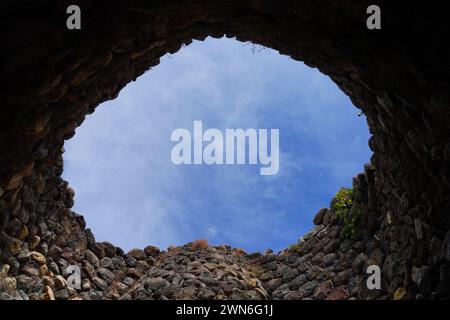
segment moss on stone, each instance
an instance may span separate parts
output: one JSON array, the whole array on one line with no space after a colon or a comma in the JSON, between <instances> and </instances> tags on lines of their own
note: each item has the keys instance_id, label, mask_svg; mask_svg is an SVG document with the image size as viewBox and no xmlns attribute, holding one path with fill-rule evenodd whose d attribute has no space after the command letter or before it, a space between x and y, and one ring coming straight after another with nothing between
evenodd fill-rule
<instances>
[{"instance_id":1,"label":"moss on stone","mask_svg":"<svg viewBox=\"0 0 450 320\"><path fill-rule=\"evenodd\" d=\"M361 214L361 210L357 203L359 193L354 189L348 188L341 188L336 195L332 203L332 209L334 209L337 217L339 218L342 223L341 236L345 238L352 238L356 234Z\"/></svg>"}]
</instances>

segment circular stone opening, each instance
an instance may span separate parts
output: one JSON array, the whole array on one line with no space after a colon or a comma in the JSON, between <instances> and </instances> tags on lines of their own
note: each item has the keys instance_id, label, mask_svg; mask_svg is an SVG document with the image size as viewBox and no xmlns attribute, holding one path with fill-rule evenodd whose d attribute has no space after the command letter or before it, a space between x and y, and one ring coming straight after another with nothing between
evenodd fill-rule
<instances>
[{"instance_id":1,"label":"circular stone opening","mask_svg":"<svg viewBox=\"0 0 450 320\"><path fill-rule=\"evenodd\" d=\"M298 237L311 229L314 215L320 208L328 207L331 199L341 186L350 186L355 172L361 171L371 155L367 143L369 136L365 119L330 79L319 72L270 49L230 39L209 39L202 42L197 41L172 55L164 56L159 65L122 90L117 98L100 106L77 130L76 136L66 143L64 177L77 192L74 210L82 214L99 241L108 241L126 250L151 244L163 248L173 245L181 245L197 239L206 239L211 244L226 244L243 249L248 252L263 251L268 248L279 251L297 242ZM223 132L227 129L280 129L279 171L274 176L260 176L260 164L248 165L248 145L246 165L175 165L170 158L171 150L176 143L169 140L174 129L183 128L193 131L193 122L199 120L203 122L204 129L217 128Z\"/></svg>"},{"instance_id":2,"label":"circular stone opening","mask_svg":"<svg viewBox=\"0 0 450 320\"><path fill-rule=\"evenodd\" d=\"M130 0L108 2L78 1L83 7L83 30L72 31L66 28L67 7L60 2L18 1L2 10L3 31L0 76L2 103L0 118L0 251L2 262L0 269L0 298L32 299L105 298L109 299L166 298L205 298L346 299L352 297L363 299L449 299L450 259L450 198L449 96L450 72L445 68L449 53L445 40L449 38L446 11L427 3L408 6L392 1L382 1L382 30L369 30L364 22L370 1L300 1L278 2L265 0L251 1L177 1L161 2ZM299 244L279 254L268 253L258 257L228 247L212 248L201 242L162 253L152 247L126 253L109 243L96 243L83 218L71 211L74 193L61 178L63 142L75 134L75 130L100 103L114 98L126 84L143 74L167 53L174 53L194 39L203 40L208 36L219 37L227 36L267 46L314 67L330 77L365 115L372 135L369 142L373 155L364 172L353 179L355 193L344 190L332 203L332 208L319 211L314 220L317 225ZM240 267L243 290L231 293L226 284L214 297L209 290L193 290L190 286L168 292L167 280L155 279L155 272L175 271L177 284L191 259L204 260L230 258L227 268ZM51 281L60 283L69 265L82 267L83 287L75 292L53 286ZM133 283L124 278L114 283L115 275L121 275L131 265L140 271L131 276L140 283L163 287L164 294L145 288L137 293L125 293ZM366 286L367 268L372 265L380 267L381 289L371 290ZM223 279L218 271L208 264L217 279ZM358 231L351 237L342 237L353 230ZM209 270L204 262L198 272ZM106 266L115 267L112 277ZM358 225L350 218L360 216ZM262 286L248 287L261 281Z\"/></svg>"}]
</instances>

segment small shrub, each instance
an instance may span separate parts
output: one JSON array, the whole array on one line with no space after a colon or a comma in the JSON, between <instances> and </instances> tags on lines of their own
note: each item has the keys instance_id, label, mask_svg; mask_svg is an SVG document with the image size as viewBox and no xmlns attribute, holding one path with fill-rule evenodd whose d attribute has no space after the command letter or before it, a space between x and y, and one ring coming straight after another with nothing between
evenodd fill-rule
<instances>
[{"instance_id":1,"label":"small shrub","mask_svg":"<svg viewBox=\"0 0 450 320\"><path fill-rule=\"evenodd\" d=\"M301 245L299 244L293 244L289 246L287 251L289 252L296 253L294 252L299 252L301 248Z\"/></svg>"},{"instance_id":2,"label":"small shrub","mask_svg":"<svg viewBox=\"0 0 450 320\"><path fill-rule=\"evenodd\" d=\"M236 248L234 251L237 256L245 256L246 254L247 253L243 250L239 248Z\"/></svg>"},{"instance_id":3,"label":"small shrub","mask_svg":"<svg viewBox=\"0 0 450 320\"><path fill-rule=\"evenodd\" d=\"M332 204L332 207L335 211L337 217L341 220L343 224L341 232L341 236L348 238L353 237L356 233L358 224L360 219L361 213L360 207L355 203L358 194L353 189L345 188L341 188L336 195Z\"/></svg>"},{"instance_id":4,"label":"small shrub","mask_svg":"<svg viewBox=\"0 0 450 320\"><path fill-rule=\"evenodd\" d=\"M200 239L195 241L194 241L192 245L192 249L197 250L206 250L208 247L208 241L204 239Z\"/></svg>"}]
</instances>

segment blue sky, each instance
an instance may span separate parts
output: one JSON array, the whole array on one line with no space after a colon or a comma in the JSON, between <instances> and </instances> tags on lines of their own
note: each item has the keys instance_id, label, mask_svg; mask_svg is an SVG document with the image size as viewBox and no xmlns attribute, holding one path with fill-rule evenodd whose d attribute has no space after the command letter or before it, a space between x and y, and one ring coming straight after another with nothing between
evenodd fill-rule
<instances>
[{"instance_id":1,"label":"blue sky","mask_svg":"<svg viewBox=\"0 0 450 320\"><path fill-rule=\"evenodd\" d=\"M203 237L213 244L227 244L253 252L269 248L280 250L293 243L313 226L312 219L319 208L328 207L331 199L341 186L351 186L353 176L362 171L371 154L367 144L369 133L365 119L331 80L318 71L267 48L252 50L252 46L232 39L208 39L203 42L196 41L175 54L163 56L160 64L123 89L118 98L100 105L94 114L87 117L74 138L66 142L64 177L76 191L74 211L84 215L88 226L94 231L97 241L110 241L126 250L153 244L165 249L170 245L180 245ZM274 176L260 176L258 165L174 165L170 160L171 149L176 144L169 139L173 129L186 128L192 131L194 120L202 120L204 128L276 128L280 130L280 171Z\"/></svg>"}]
</instances>

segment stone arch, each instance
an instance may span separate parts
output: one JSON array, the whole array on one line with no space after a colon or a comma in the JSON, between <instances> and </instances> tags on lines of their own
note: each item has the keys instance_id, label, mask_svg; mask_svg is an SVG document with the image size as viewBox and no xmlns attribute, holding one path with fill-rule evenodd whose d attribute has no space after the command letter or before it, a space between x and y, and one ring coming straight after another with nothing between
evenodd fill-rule
<instances>
[{"instance_id":1,"label":"stone arch","mask_svg":"<svg viewBox=\"0 0 450 320\"><path fill-rule=\"evenodd\" d=\"M227 36L264 45L319 69L336 83L366 115L372 136L369 142L374 154L363 176L359 176L366 186L365 213L360 226L367 231L366 238L375 237L377 246L392 263L383 270L388 285L386 290L392 297L397 287L406 287L411 298L418 292L428 297L433 290L411 284L411 270L427 268L435 278L450 259L449 208L450 151L449 138L449 97L450 71L446 63L449 53L442 41L449 31L438 8L413 5L404 7L399 4L381 2L383 18L382 29L369 31L365 26L367 1L339 3L332 1L297 1L275 2L266 0L242 1L161 1L151 2L139 0L99 2L81 0L77 1L60 1L56 4L41 2L14 1L0 13L3 35L1 41L0 91L2 96L0 118L0 188L3 229L12 221L11 213L22 206L24 186L42 176L47 163L61 164L54 172L45 172L45 176L57 178L62 172L62 142L74 135L76 127L103 101L115 98L123 87L157 64L162 54L175 52L193 39ZM74 2L82 8L82 30L70 31L65 28L65 8ZM433 281L431 287L437 288L446 278ZM8 249L2 249L2 256L8 256ZM386 271L395 264L395 272Z\"/></svg>"}]
</instances>

